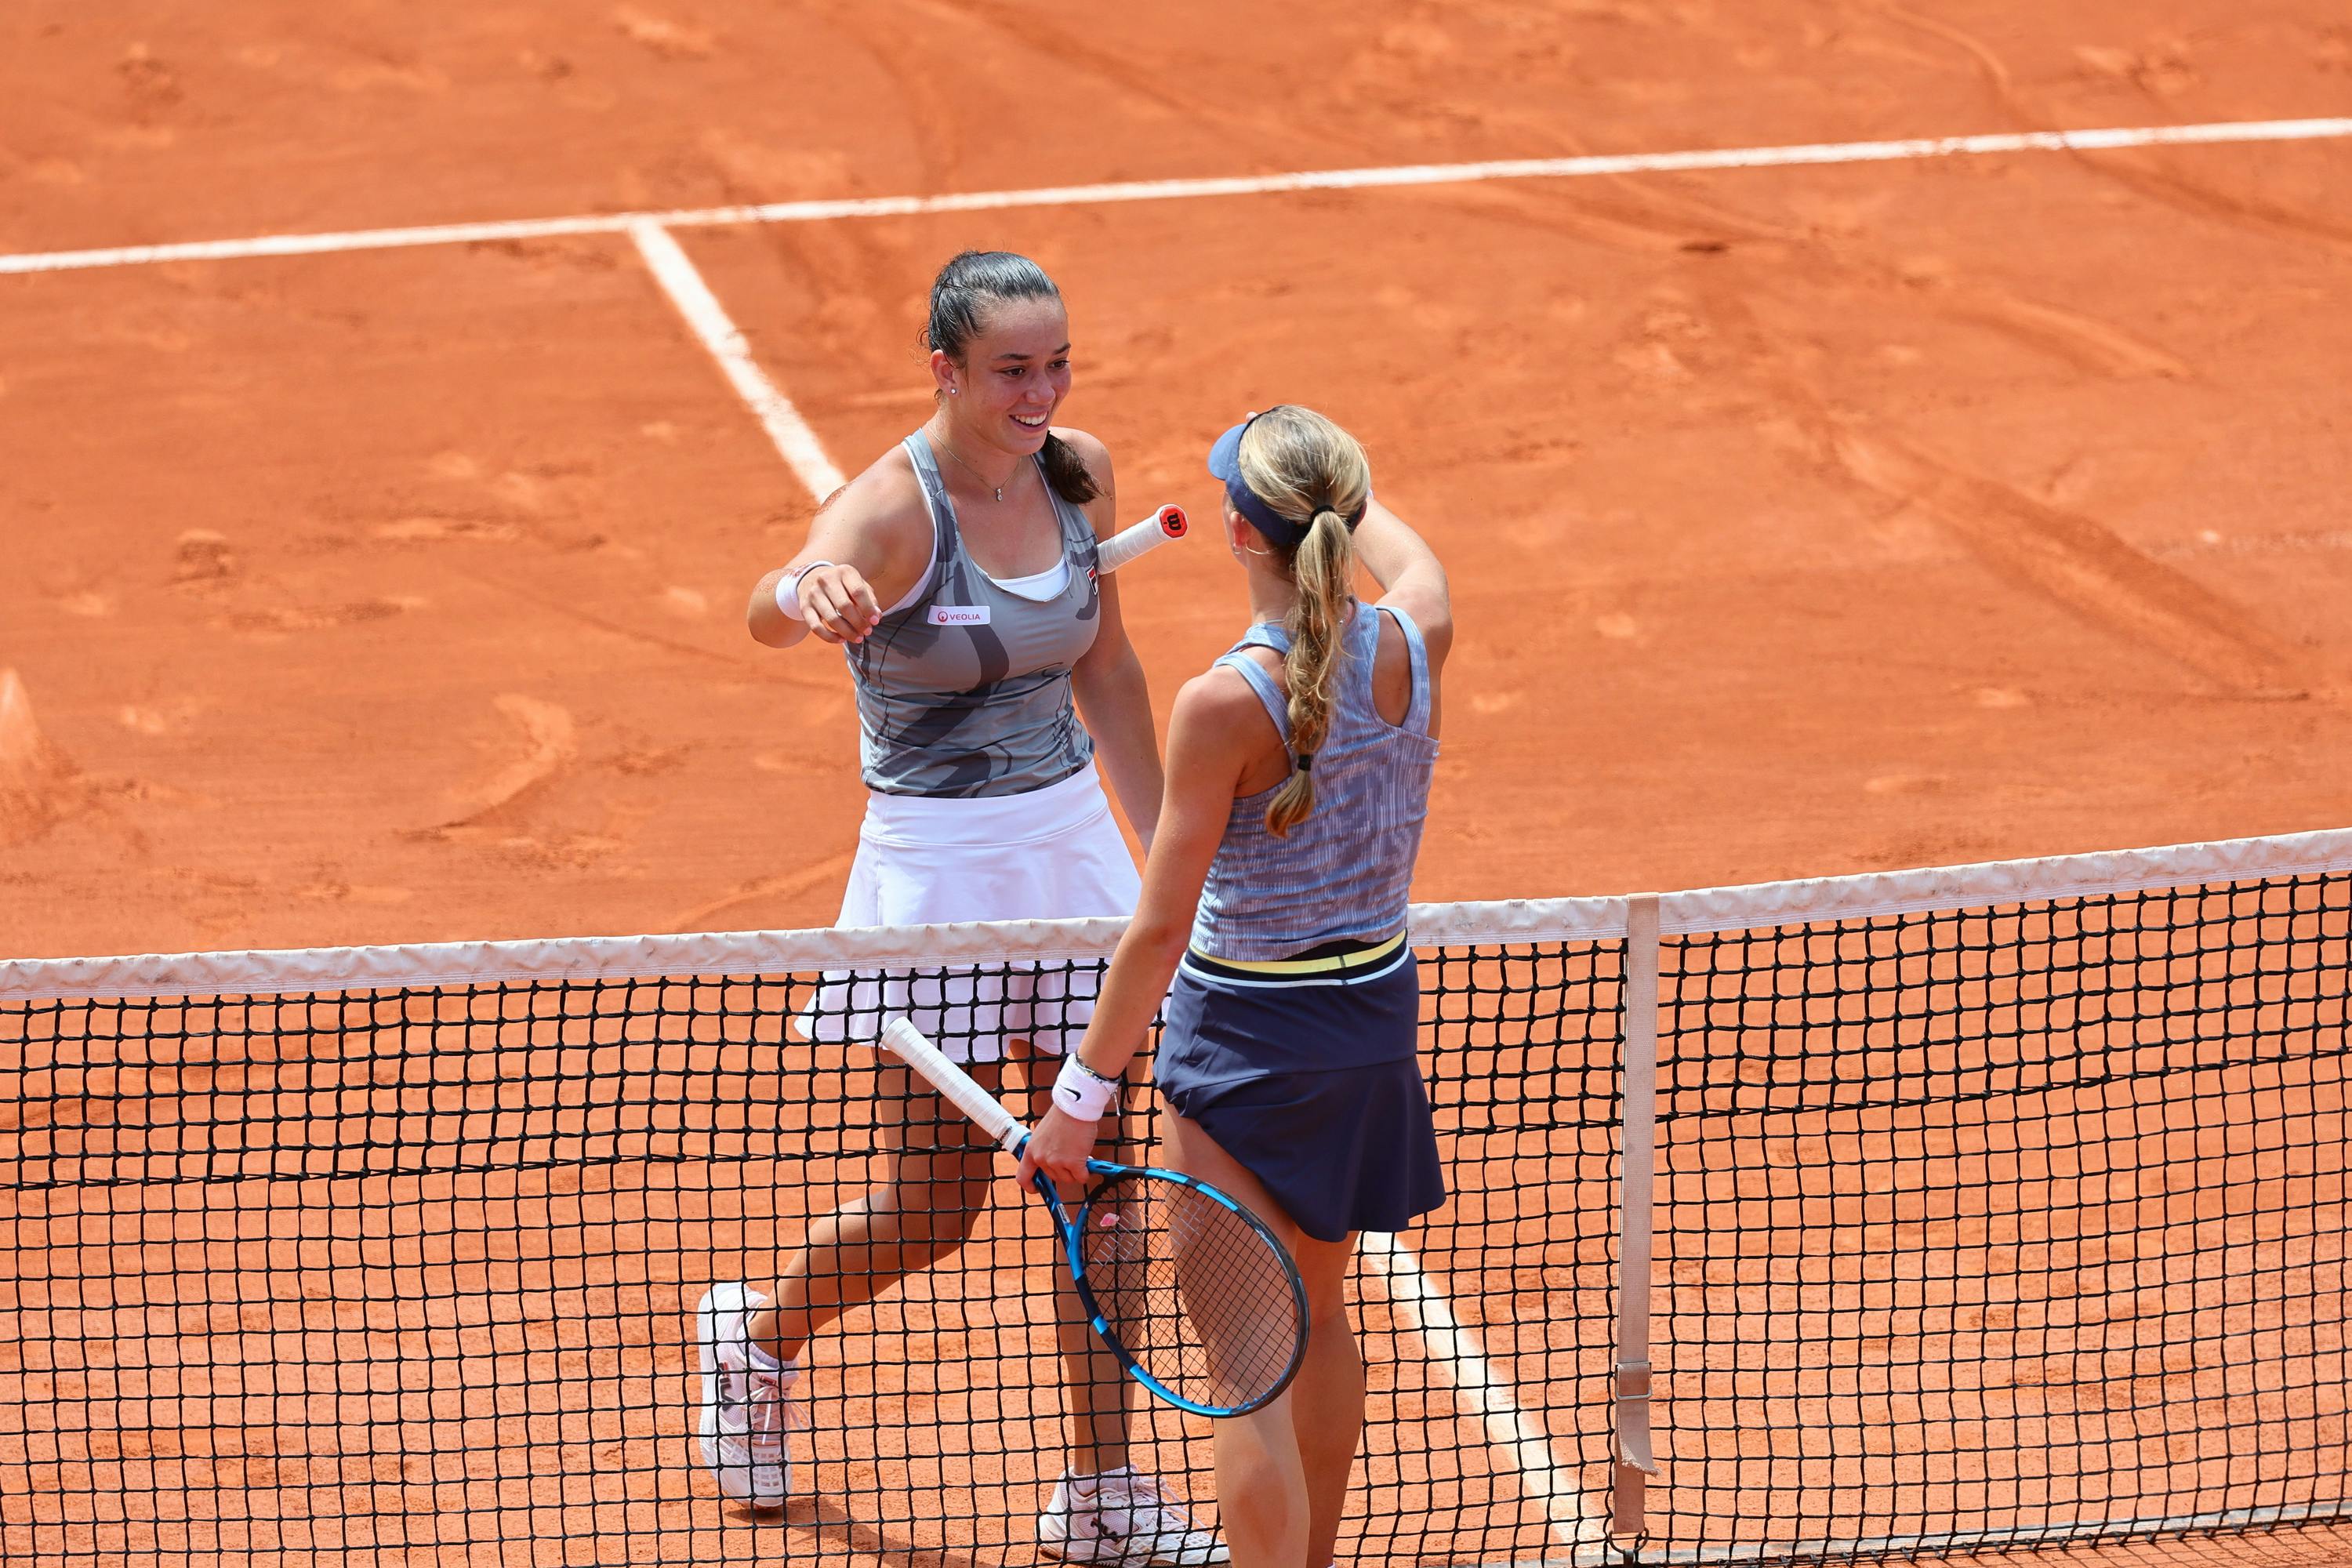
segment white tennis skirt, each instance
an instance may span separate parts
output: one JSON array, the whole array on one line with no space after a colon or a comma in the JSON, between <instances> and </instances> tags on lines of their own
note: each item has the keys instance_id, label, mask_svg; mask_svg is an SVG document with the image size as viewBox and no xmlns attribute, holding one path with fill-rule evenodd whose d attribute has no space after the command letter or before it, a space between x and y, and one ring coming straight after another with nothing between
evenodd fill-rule
<instances>
[{"instance_id":1,"label":"white tennis skirt","mask_svg":"<svg viewBox=\"0 0 2352 1568\"><path fill-rule=\"evenodd\" d=\"M836 924L845 927L896 926L958 921L1132 915L1139 894L1139 877L1092 765L1059 783L1013 796L955 798L871 794ZM967 1062L1002 1060L1009 1039L1026 1039L1049 1055L1074 1048L1092 1014L1100 977L1097 964L1055 962L954 967L912 975L829 970L795 1022L803 1037L820 1041L875 1041L887 1017L902 1013L952 1059Z\"/></svg>"}]
</instances>

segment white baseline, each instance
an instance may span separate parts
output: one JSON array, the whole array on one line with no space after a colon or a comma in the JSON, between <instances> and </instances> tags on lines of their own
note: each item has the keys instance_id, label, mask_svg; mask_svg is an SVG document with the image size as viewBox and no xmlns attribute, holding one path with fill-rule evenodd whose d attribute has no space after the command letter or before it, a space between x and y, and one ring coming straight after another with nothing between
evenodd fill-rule
<instances>
[{"instance_id":1,"label":"white baseline","mask_svg":"<svg viewBox=\"0 0 2352 1568\"><path fill-rule=\"evenodd\" d=\"M0 274L24 274L178 261L252 258L625 232L647 223L666 228L817 221L1019 208L1531 179L1867 163L2028 152L2097 152L2137 147L2352 138L2352 117L1969 135L1884 141L1357 168L1265 175L1155 180L934 195L837 199L348 231L0 256Z\"/></svg>"}]
</instances>

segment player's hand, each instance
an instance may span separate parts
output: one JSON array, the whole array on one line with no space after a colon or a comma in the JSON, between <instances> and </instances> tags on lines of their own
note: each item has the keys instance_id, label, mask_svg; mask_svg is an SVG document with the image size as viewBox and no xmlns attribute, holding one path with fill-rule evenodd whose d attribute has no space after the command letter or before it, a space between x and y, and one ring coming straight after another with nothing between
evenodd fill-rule
<instances>
[{"instance_id":1,"label":"player's hand","mask_svg":"<svg viewBox=\"0 0 2352 1568\"><path fill-rule=\"evenodd\" d=\"M1057 1107L1050 1107L1035 1127L1020 1157L1019 1179L1024 1187L1033 1186L1035 1174L1042 1170L1064 1194L1081 1192L1089 1179L1087 1164L1094 1151L1102 1122L1077 1121Z\"/></svg>"},{"instance_id":2,"label":"player's hand","mask_svg":"<svg viewBox=\"0 0 2352 1568\"><path fill-rule=\"evenodd\" d=\"M813 634L830 644L858 644L877 626L881 616L876 596L861 573L854 566L829 563L803 574L796 591L804 622Z\"/></svg>"}]
</instances>

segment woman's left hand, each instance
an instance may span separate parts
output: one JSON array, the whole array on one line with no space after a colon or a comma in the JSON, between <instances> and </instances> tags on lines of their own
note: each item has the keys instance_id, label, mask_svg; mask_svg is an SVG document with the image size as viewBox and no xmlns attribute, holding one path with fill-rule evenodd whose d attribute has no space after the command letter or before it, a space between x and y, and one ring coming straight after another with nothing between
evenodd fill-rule
<instances>
[{"instance_id":1,"label":"woman's left hand","mask_svg":"<svg viewBox=\"0 0 2352 1568\"><path fill-rule=\"evenodd\" d=\"M1034 1129L1020 1157L1019 1178L1024 1187L1033 1186L1035 1174L1042 1170L1065 1195L1081 1192L1089 1179L1087 1164L1097 1140L1101 1123L1076 1121L1056 1107L1050 1107Z\"/></svg>"}]
</instances>

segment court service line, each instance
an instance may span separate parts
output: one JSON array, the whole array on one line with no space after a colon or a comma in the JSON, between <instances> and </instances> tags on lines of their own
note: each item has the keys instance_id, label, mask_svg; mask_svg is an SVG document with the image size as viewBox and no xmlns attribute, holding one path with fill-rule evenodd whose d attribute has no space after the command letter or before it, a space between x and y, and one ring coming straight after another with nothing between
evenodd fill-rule
<instances>
[{"instance_id":1,"label":"court service line","mask_svg":"<svg viewBox=\"0 0 2352 1568\"><path fill-rule=\"evenodd\" d=\"M640 219L627 231L655 278L764 427L781 455L817 501L823 501L845 482L816 436L792 403L758 365L744 337L672 235L659 224Z\"/></svg>"},{"instance_id":2,"label":"court service line","mask_svg":"<svg viewBox=\"0 0 2352 1568\"><path fill-rule=\"evenodd\" d=\"M1571 1550L1606 1543L1606 1519L1591 1510L1573 1480L1562 1474L1545 1429L1521 1409L1509 1384L1496 1376L1474 1335L1458 1321L1448 1300L1423 1271L1411 1249L1393 1233L1367 1233L1361 1238L1361 1254L1382 1275L1392 1305L1426 1344L1437 1363L1444 1367L1469 1408L1482 1419L1489 1444L1503 1454L1517 1476L1523 1494L1543 1508L1556 1538Z\"/></svg>"},{"instance_id":3,"label":"court service line","mask_svg":"<svg viewBox=\"0 0 2352 1568\"><path fill-rule=\"evenodd\" d=\"M815 221L1115 203L1529 179L1870 163L2029 152L2095 152L2139 147L2352 138L2352 117L1985 134L1880 141L1354 168L1249 176L1166 179L917 196L835 199L295 235L0 256L0 274L31 273L194 260L219 260L624 233L647 222L666 228Z\"/></svg>"}]
</instances>

